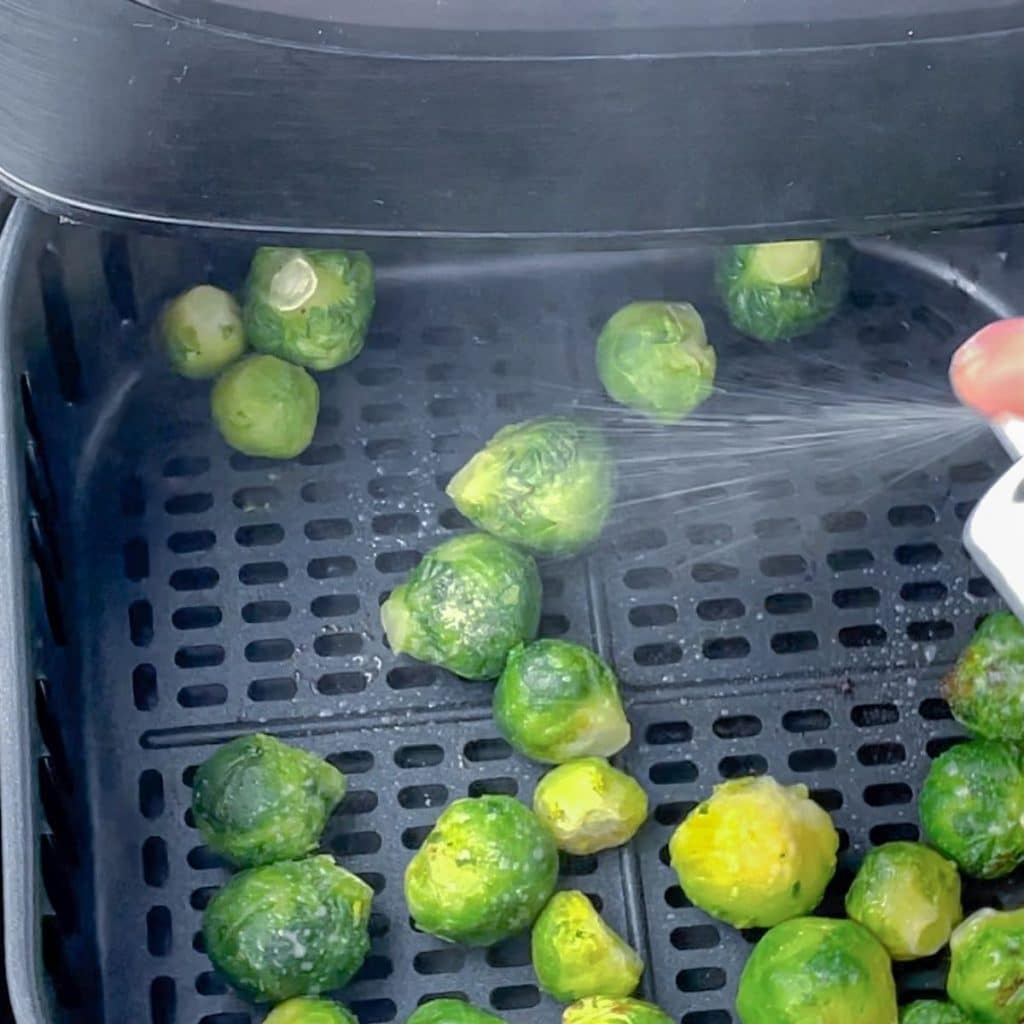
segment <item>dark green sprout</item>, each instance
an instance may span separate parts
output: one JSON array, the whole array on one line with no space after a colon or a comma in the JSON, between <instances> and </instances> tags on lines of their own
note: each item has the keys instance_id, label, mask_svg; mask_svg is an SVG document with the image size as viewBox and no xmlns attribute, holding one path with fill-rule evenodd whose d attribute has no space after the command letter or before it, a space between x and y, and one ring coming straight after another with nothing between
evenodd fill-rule
<instances>
[{"instance_id":1,"label":"dark green sprout","mask_svg":"<svg viewBox=\"0 0 1024 1024\"><path fill-rule=\"evenodd\" d=\"M1020 1024L1024 1019L1024 909L1001 911L986 908L973 914L956 929L950 942L951 958L947 989L950 998L974 1024Z\"/></svg>"},{"instance_id":2,"label":"dark green sprout","mask_svg":"<svg viewBox=\"0 0 1024 1024\"><path fill-rule=\"evenodd\" d=\"M354 1015L343 1006L330 1000L324 999L297 997L277 1005L265 1019L263 1024L358 1024Z\"/></svg>"},{"instance_id":3,"label":"dark green sprout","mask_svg":"<svg viewBox=\"0 0 1024 1024\"><path fill-rule=\"evenodd\" d=\"M418 929L441 938L471 946L488 946L530 927L554 891L558 870L558 854L554 841L530 809L511 797L494 795L458 800L445 809L405 871L405 894L408 907Z\"/></svg>"},{"instance_id":4,"label":"dark green sprout","mask_svg":"<svg viewBox=\"0 0 1024 1024\"><path fill-rule=\"evenodd\" d=\"M931 845L956 862L970 876L989 879L1005 876L1024 860L1024 764L1018 751L1007 744L990 740L976 740L954 746L933 761L920 793L919 812L924 832Z\"/></svg>"},{"instance_id":5,"label":"dark green sprout","mask_svg":"<svg viewBox=\"0 0 1024 1024\"><path fill-rule=\"evenodd\" d=\"M195 821L205 843L236 865L246 867L302 857L315 849L327 820L347 790L345 776L322 758L262 734L238 737L221 747L197 769L192 792L192 808Z\"/></svg>"},{"instance_id":6,"label":"dark green sprout","mask_svg":"<svg viewBox=\"0 0 1024 1024\"><path fill-rule=\"evenodd\" d=\"M361 965L369 948L368 923L373 890L359 878L335 864L332 857L323 855L297 861L286 861L245 870L232 877L207 905L202 921L206 951L215 967L244 995L257 1002L276 1002L303 995L314 995L345 986Z\"/></svg>"},{"instance_id":7,"label":"dark green sprout","mask_svg":"<svg viewBox=\"0 0 1024 1024\"><path fill-rule=\"evenodd\" d=\"M397 587L381 607L382 623L392 650L444 667L462 677L475 680L494 679L501 671L511 648L534 637L539 625L542 595L540 575L531 556L498 539L481 533L457 536L429 551L403 584Z\"/></svg>"},{"instance_id":8,"label":"dark green sprout","mask_svg":"<svg viewBox=\"0 0 1024 1024\"><path fill-rule=\"evenodd\" d=\"M406 1024L503 1024L501 1018L460 999L449 998L433 999L417 1008L407 1019Z\"/></svg>"},{"instance_id":9,"label":"dark green sprout","mask_svg":"<svg viewBox=\"0 0 1024 1024\"><path fill-rule=\"evenodd\" d=\"M329 370L352 360L362 350L374 305L374 279L372 263L365 253L340 250L271 248L259 248L252 260L245 288L244 318L250 344L256 349L317 371Z\"/></svg>"},{"instance_id":10,"label":"dark green sprout","mask_svg":"<svg viewBox=\"0 0 1024 1024\"><path fill-rule=\"evenodd\" d=\"M955 717L973 733L981 737L1018 742L1024 741L1024 626L1011 612L997 612L987 617L979 627L954 668L943 682L944 694Z\"/></svg>"},{"instance_id":11,"label":"dark green sprout","mask_svg":"<svg viewBox=\"0 0 1024 1024\"><path fill-rule=\"evenodd\" d=\"M716 278L719 290L732 323L740 332L757 339L770 342L789 339L808 333L830 318L845 298L848 284L847 254L844 248L834 242L791 241L785 242L735 246L725 252L719 262Z\"/></svg>"}]
</instances>

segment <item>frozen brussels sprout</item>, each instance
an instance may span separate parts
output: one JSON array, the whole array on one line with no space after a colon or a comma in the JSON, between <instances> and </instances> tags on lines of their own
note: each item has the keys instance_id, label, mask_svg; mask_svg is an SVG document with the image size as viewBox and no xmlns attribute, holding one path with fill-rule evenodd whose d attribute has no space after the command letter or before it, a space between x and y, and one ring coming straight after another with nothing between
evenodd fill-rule
<instances>
[{"instance_id":1,"label":"frozen brussels sprout","mask_svg":"<svg viewBox=\"0 0 1024 1024\"><path fill-rule=\"evenodd\" d=\"M890 959L882 945L857 922L813 917L791 919L772 928L756 945L741 974L737 997L737 1008L742 1024L863 1024L897 1024L897 1001Z\"/></svg>"},{"instance_id":2,"label":"frozen brussels sprout","mask_svg":"<svg viewBox=\"0 0 1024 1024\"><path fill-rule=\"evenodd\" d=\"M233 876L208 904L203 917L203 934L207 953L216 968L242 993L257 1002L276 1002L302 995L314 995L344 986L361 966L369 947L368 925L372 891L362 880L335 864L332 857L323 855L297 861L284 861L243 871Z\"/></svg>"},{"instance_id":3,"label":"frozen brussels sprout","mask_svg":"<svg viewBox=\"0 0 1024 1024\"><path fill-rule=\"evenodd\" d=\"M488 680L499 675L511 648L536 636L539 624L542 594L540 575L531 556L497 538L480 533L456 536L428 552L402 585L396 587L381 608L382 624L393 653L406 653L418 659L445 667L465 679Z\"/></svg>"},{"instance_id":4,"label":"frozen brussels sprout","mask_svg":"<svg viewBox=\"0 0 1024 1024\"><path fill-rule=\"evenodd\" d=\"M531 939L532 962L541 989L560 1001L570 1002L590 996L624 997L633 994L643 972L643 962L633 949L607 925L584 893L577 891L561 891L552 897L534 924Z\"/></svg>"},{"instance_id":5,"label":"frozen brussels sprout","mask_svg":"<svg viewBox=\"0 0 1024 1024\"><path fill-rule=\"evenodd\" d=\"M629 743L631 730L622 706L617 678L611 668L594 652L577 644L555 639L543 639L531 644L515 648L509 655L494 692L493 707L496 724L509 743L526 756L541 762L558 764L584 756L611 756Z\"/></svg>"},{"instance_id":6,"label":"frozen brussels sprout","mask_svg":"<svg viewBox=\"0 0 1024 1024\"><path fill-rule=\"evenodd\" d=\"M848 916L868 929L886 948L894 960L910 960L933 955L946 944L953 929L963 917L960 899L961 884L956 866L933 850L919 843L898 841L885 844L868 852L846 896L845 905Z\"/></svg>"},{"instance_id":7,"label":"frozen brussels sprout","mask_svg":"<svg viewBox=\"0 0 1024 1024\"><path fill-rule=\"evenodd\" d=\"M493 795L458 800L445 809L405 871L405 899L418 928L441 938L471 946L488 946L529 927L553 893L558 873L558 853L553 839L530 809L511 797Z\"/></svg>"},{"instance_id":8,"label":"frozen brussels sprout","mask_svg":"<svg viewBox=\"0 0 1024 1024\"><path fill-rule=\"evenodd\" d=\"M205 843L237 865L246 867L302 857L315 849L327 820L347 789L344 775L324 759L260 733L237 738L220 747L196 772L192 793L192 808L195 821Z\"/></svg>"},{"instance_id":9,"label":"frozen brussels sprout","mask_svg":"<svg viewBox=\"0 0 1024 1024\"><path fill-rule=\"evenodd\" d=\"M263 1024L358 1024L355 1016L343 1006L330 1000L297 997L277 1005L265 1019Z\"/></svg>"},{"instance_id":10,"label":"frozen brussels sprout","mask_svg":"<svg viewBox=\"0 0 1024 1024\"><path fill-rule=\"evenodd\" d=\"M953 1004L935 1000L918 1000L904 1007L901 1011L898 1024L971 1024L970 1019L957 1007Z\"/></svg>"},{"instance_id":11,"label":"frozen brussels sprout","mask_svg":"<svg viewBox=\"0 0 1024 1024\"><path fill-rule=\"evenodd\" d=\"M638 999L597 996L582 999L568 1006L563 1013L562 1024L676 1024L671 1017L655 1005Z\"/></svg>"},{"instance_id":12,"label":"frozen brussels sprout","mask_svg":"<svg viewBox=\"0 0 1024 1024\"><path fill-rule=\"evenodd\" d=\"M951 673L944 679L943 690L954 716L973 733L989 739L1001 739L1019 743L1024 741L1024 626L1011 612L998 612L987 617L979 627Z\"/></svg>"},{"instance_id":13,"label":"frozen brussels sprout","mask_svg":"<svg viewBox=\"0 0 1024 1024\"><path fill-rule=\"evenodd\" d=\"M567 762L543 776L535 791L533 803L535 812L554 837L559 848L573 854L586 855L626 843L634 836L646 819L648 807L647 795L636 780L611 766L603 757L589 757Z\"/></svg>"},{"instance_id":14,"label":"frozen brussels sprout","mask_svg":"<svg viewBox=\"0 0 1024 1024\"><path fill-rule=\"evenodd\" d=\"M839 839L829 815L810 798L805 785L783 786L769 776L729 780L715 787L712 796L697 806L678 827L669 844L670 858L688 900L708 913L737 927L770 927L815 909L834 873Z\"/></svg>"},{"instance_id":15,"label":"frozen brussels sprout","mask_svg":"<svg viewBox=\"0 0 1024 1024\"><path fill-rule=\"evenodd\" d=\"M211 409L214 422L227 443L245 455L282 459L293 458L305 450L312 441L319 411L319 389L314 379L303 369L270 355L253 355L236 362L219 376L211 393Z\"/></svg>"},{"instance_id":16,"label":"frozen brussels sprout","mask_svg":"<svg viewBox=\"0 0 1024 1024\"><path fill-rule=\"evenodd\" d=\"M950 942L951 958L947 987L949 998L976 1024L1020 1024L1024 1019L1024 908L1006 911L987 908L975 912L954 931Z\"/></svg>"},{"instance_id":17,"label":"frozen brussels sprout","mask_svg":"<svg viewBox=\"0 0 1024 1024\"><path fill-rule=\"evenodd\" d=\"M958 744L933 761L920 793L919 813L927 840L944 855L954 860L967 874L980 878L992 879L1008 874L1024 860L1024 764L1017 749L998 741L979 740Z\"/></svg>"},{"instance_id":18,"label":"frozen brussels sprout","mask_svg":"<svg viewBox=\"0 0 1024 1024\"><path fill-rule=\"evenodd\" d=\"M815 241L787 241L775 243L735 246L725 252L718 264L716 281L732 324L741 332L757 339L770 342L789 339L808 333L831 317L846 296L848 277L846 250L836 243Z\"/></svg>"},{"instance_id":19,"label":"frozen brussels sprout","mask_svg":"<svg viewBox=\"0 0 1024 1024\"><path fill-rule=\"evenodd\" d=\"M165 306L159 319L159 331L172 366L182 376L197 379L213 377L241 356L245 349L245 336L239 308L234 298L227 292L205 283L180 294Z\"/></svg>"},{"instance_id":20,"label":"frozen brussels sprout","mask_svg":"<svg viewBox=\"0 0 1024 1024\"><path fill-rule=\"evenodd\" d=\"M567 555L579 551L598 537L610 512L613 496L613 463L608 449L598 429L569 418L554 417L535 419L504 427L453 476L446 489L459 511L480 529L544 555Z\"/></svg>"},{"instance_id":21,"label":"frozen brussels sprout","mask_svg":"<svg viewBox=\"0 0 1024 1024\"><path fill-rule=\"evenodd\" d=\"M459 999L449 998L430 1000L421 1006L408 1017L406 1024L503 1024L501 1018Z\"/></svg>"},{"instance_id":22,"label":"frozen brussels sprout","mask_svg":"<svg viewBox=\"0 0 1024 1024\"><path fill-rule=\"evenodd\" d=\"M611 399L665 421L680 420L707 399L712 391L717 362L714 348L708 343L703 321L695 308L687 303L648 301L631 303L614 314L601 331L597 343L597 368L601 380Z\"/></svg>"},{"instance_id":23,"label":"frozen brussels sprout","mask_svg":"<svg viewBox=\"0 0 1024 1024\"><path fill-rule=\"evenodd\" d=\"M362 349L374 305L374 278L372 264L366 253L340 250L296 249L265 247L257 250L251 264L245 288L244 317L249 341L254 348L316 371L329 370L352 360Z\"/></svg>"}]
</instances>

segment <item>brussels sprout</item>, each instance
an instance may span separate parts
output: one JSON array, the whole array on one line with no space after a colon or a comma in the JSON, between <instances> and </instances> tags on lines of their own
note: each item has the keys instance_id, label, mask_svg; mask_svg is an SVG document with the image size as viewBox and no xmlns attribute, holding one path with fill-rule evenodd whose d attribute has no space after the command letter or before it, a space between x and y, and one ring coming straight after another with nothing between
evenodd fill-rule
<instances>
[{"instance_id":1,"label":"brussels sprout","mask_svg":"<svg viewBox=\"0 0 1024 1024\"><path fill-rule=\"evenodd\" d=\"M629 743L631 730L622 706L617 679L611 668L594 652L577 644L555 639L544 639L514 649L510 654L494 692L493 705L495 720L500 732L520 752L537 761L557 764L587 755L610 756Z\"/></svg>"},{"instance_id":2,"label":"brussels sprout","mask_svg":"<svg viewBox=\"0 0 1024 1024\"><path fill-rule=\"evenodd\" d=\"M368 925L372 891L362 880L335 864L331 856L323 855L299 861L289 861L248 869L235 875L210 901L203 916L203 933L206 949L212 962L238 990L255 1001L282 1001L300 995L313 995L345 985L360 967L369 948Z\"/></svg>"},{"instance_id":3,"label":"brussels sprout","mask_svg":"<svg viewBox=\"0 0 1024 1024\"><path fill-rule=\"evenodd\" d=\"M696 309L688 303L646 301L631 303L614 314L601 331L597 341L597 369L602 382L611 399L665 421L681 420L711 395L717 363L715 350L707 341L704 324Z\"/></svg>"},{"instance_id":4,"label":"brussels sprout","mask_svg":"<svg viewBox=\"0 0 1024 1024\"><path fill-rule=\"evenodd\" d=\"M955 865L927 847L915 842L891 842L868 852L847 894L845 904L848 916L868 929L885 946L894 960L909 960L932 955L946 944L953 929L963 917L960 899L960 879Z\"/></svg>"},{"instance_id":5,"label":"brussels sprout","mask_svg":"<svg viewBox=\"0 0 1024 1024\"><path fill-rule=\"evenodd\" d=\"M245 349L245 337L239 308L234 298L227 292L210 285L199 285L179 295L165 306L159 319L159 330L172 366L182 376L195 379L212 377L240 357Z\"/></svg>"},{"instance_id":6,"label":"brussels sprout","mask_svg":"<svg viewBox=\"0 0 1024 1024\"><path fill-rule=\"evenodd\" d=\"M558 874L558 854L553 840L530 809L512 798L500 795L457 800L441 813L432 831L410 862L405 872L405 896L411 915L421 930L439 937L472 946L489 946L530 926L552 894Z\"/></svg>"},{"instance_id":7,"label":"brussels sprout","mask_svg":"<svg viewBox=\"0 0 1024 1024\"><path fill-rule=\"evenodd\" d=\"M955 930L950 941L951 959L947 988L950 998L975 1024L1020 1024L1024 1019L1024 908L1002 912L987 908L975 912Z\"/></svg>"},{"instance_id":8,"label":"brussels sprout","mask_svg":"<svg viewBox=\"0 0 1024 1024\"><path fill-rule=\"evenodd\" d=\"M296 997L276 1006L265 1019L263 1024L357 1024L357 1020L351 1012L341 1005L330 1000Z\"/></svg>"},{"instance_id":9,"label":"brussels sprout","mask_svg":"<svg viewBox=\"0 0 1024 1024\"><path fill-rule=\"evenodd\" d=\"M835 243L812 241L791 241L787 242L735 246L728 250L719 261L716 280L732 324L744 334L768 342L789 339L809 332L831 317L846 295L848 274L846 252Z\"/></svg>"},{"instance_id":10,"label":"brussels sprout","mask_svg":"<svg viewBox=\"0 0 1024 1024\"><path fill-rule=\"evenodd\" d=\"M934 1000L919 1000L904 1007L900 1013L899 1024L971 1024L969 1018L953 1004Z\"/></svg>"},{"instance_id":11,"label":"brussels sprout","mask_svg":"<svg viewBox=\"0 0 1024 1024\"><path fill-rule=\"evenodd\" d=\"M647 794L633 778L614 768L603 758L587 757L565 763L546 774L536 787L533 803L535 812L554 837L559 848L573 854L586 855L626 843L634 836L646 819L648 807Z\"/></svg>"},{"instance_id":12,"label":"brussels sprout","mask_svg":"<svg viewBox=\"0 0 1024 1024\"><path fill-rule=\"evenodd\" d=\"M503 1024L501 1018L459 999L449 998L430 1000L418 1008L407 1019L406 1024Z\"/></svg>"},{"instance_id":13,"label":"brussels sprout","mask_svg":"<svg viewBox=\"0 0 1024 1024\"><path fill-rule=\"evenodd\" d=\"M838 835L828 814L809 798L806 785L782 786L770 776L730 780L715 787L712 796L697 806L678 827L669 844L671 863L689 900L708 913L738 927L769 927L811 911L820 901L837 865Z\"/></svg>"},{"instance_id":14,"label":"brussels sprout","mask_svg":"<svg viewBox=\"0 0 1024 1024\"><path fill-rule=\"evenodd\" d=\"M485 680L498 676L512 647L535 636L539 625L542 591L540 576L532 557L499 539L480 533L457 536L429 551L404 584L397 587L381 607L382 623L392 650L444 667L466 679Z\"/></svg>"},{"instance_id":15,"label":"brussels sprout","mask_svg":"<svg viewBox=\"0 0 1024 1024\"><path fill-rule=\"evenodd\" d=\"M759 941L741 973L737 997L737 1008L742 1024L873 1024L897 1024L897 1002L890 960L883 946L865 929L853 921L808 917L792 919L774 927Z\"/></svg>"},{"instance_id":16,"label":"brussels sprout","mask_svg":"<svg viewBox=\"0 0 1024 1024\"><path fill-rule=\"evenodd\" d=\"M254 866L303 856L315 848L328 818L345 794L346 777L324 759L260 733L236 738L218 749L196 772L192 794L192 808L196 823L206 844L239 866Z\"/></svg>"},{"instance_id":17,"label":"brussels sprout","mask_svg":"<svg viewBox=\"0 0 1024 1024\"><path fill-rule=\"evenodd\" d=\"M504 427L453 476L446 490L460 512L482 530L545 555L567 555L579 551L598 537L611 509L613 494L613 464L607 447L598 430L568 418L538 418Z\"/></svg>"},{"instance_id":18,"label":"brussels sprout","mask_svg":"<svg viewBox=\"0 0 1024 1024\"><path fill-rule=\"evenodd\" d=\"M672 1018L658 1007L653 1004L633 998L616 998L597 996L582 999L567 1007L563 1013L562 1024L675 1024Z\"/></svg>"},{"instance_id":19,"label":"brussels sprout","mask_svg":"<svg viewBox=\"0 0 1024 1024\"><path fill-rule=\"evenodd\" d=\"M927 838L941 853L957 862L967 874L980 878L992 879L1008 874L1024 859L1024 765L1019 751L998 741L979 740L958 744L934 760L922 788L919 803L920 818Z\"/></svg>"},{"instance_id":20,"label":"brussels sprout","mask_svg":"<svg viewBox=\"0 0 1024 1024\"><path fill-rule=\"evenodd\" d=\"M374 305L374 278L372 263L365 253L337 250L270 248L259 248L252 259L245 289L244 317L250 344L256 349L318 371L329 370L352 360L362 349Z\"/></svg>"},{"instance_id":21,"label":"brussels sprout","mask_svg":"<svg viewBox=\"0 0 1024 1024\"><path fill-rule=\"evenodd\" d=\"M954 716L973 733L986 738L1020 742L1024 741L1024 626L1011 612L998 612L987 617L978 629L953 670L944 680L943 690Z\"/></svg>"},{"instance_id":22,"label":"brussels sprout","mask_svg":"<svg viewBox=\"0 0 1024 1024\"><path fill-rule=\"evenodd\" d=\"M541 989L560 1001L570 1002L589 996L626 997L636 990L643 971L643 962L633 949L605 923L586 895L578 891L561 891L553 896L534 924L531 939L532 962Z\"/></svg>"},{"instance_id":23,"label":"brussels sprout","mask_svg":"<svg viewBox=\"0 0 1024 1024\"><path fill-rule=\"evenodd\" d=\"M211 393L211 407L213 419L225 441L240 452L252 456L285 459L295 457L308 447L315 431L319 408L319 390L315 381L305 370L270 355L253 355L236 362L219 376Z\"/></svg>"}]
</instances>

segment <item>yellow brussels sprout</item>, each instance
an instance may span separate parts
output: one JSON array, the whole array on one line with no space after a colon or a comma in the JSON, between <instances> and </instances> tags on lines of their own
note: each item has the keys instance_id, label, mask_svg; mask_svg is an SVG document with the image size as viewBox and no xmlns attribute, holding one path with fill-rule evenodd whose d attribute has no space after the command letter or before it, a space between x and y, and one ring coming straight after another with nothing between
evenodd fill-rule
<instances>
[{"instance_id":1,"label":"yellow brussels sprout","mask_svg":"<svg viewBox=\"0 0 1024 1024\"><path fill-rule=\"evenodd\" d=\"M590 996L626 997L636 990L643 968L643 962L633 949L605 923L586 895L578 891L561 891L552 897L534 924L531 939L532 962L541 988L559 1001L570 1002Z\"/></svg>"},{"instance_id":2,"label":"yellow brussels sprout","mask_svg":"<svg viewBox=\"0 0 1024 1024\"><path fill-rule=\"evenodd\" d=\"M710 914L738 927L769 927L810 912L819 902L835 871L839 837L828 814L809 798L806 785L783 786L769 776L731 780L716 787L712 796L694 809L677 829L670 842L671 863L679 875L681 886L690 901Z\"/></svg>"},{"instance_id":3,"label":"yellow brussels sprout","mask_svg":"<svg viewBox=\"0 0 1024 1024\"><path fill-rule=\"evenodd\" d=\"M588 757L568 762L550 771L539 783L534 795L534 811L554 837L559 848L573 854L589 854L626 843L634 836L646 819L648 808L647 794L634 779L613 767L604 758Z\"/></svg>"}]
</instances>

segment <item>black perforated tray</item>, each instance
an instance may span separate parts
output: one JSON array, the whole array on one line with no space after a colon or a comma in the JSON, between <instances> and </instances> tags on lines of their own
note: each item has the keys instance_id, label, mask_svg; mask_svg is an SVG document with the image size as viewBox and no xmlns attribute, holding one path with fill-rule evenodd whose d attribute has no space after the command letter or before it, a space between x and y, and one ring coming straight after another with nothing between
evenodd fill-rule
<instances>
[{"instance_id":1,"label":"black perforated tray","mask_svg":"<svg viewBox=\"0 0 1024 1024\"><path fill-rule=\"evenodd\" d=\"M22 1024L57 1018L157 1024L244 1024L253 1016L202 955L201 909L228 872L201 843L188 815L190 772L218 741L258 727L323 753L350 775L350 790L323 842L376 888L372 954L346 996L365 1024L400 1021L426 996L459 992L515 1021L557 1021L557 1007L536 992L525 937L470 953L415 932L402 903L401 871L442 806L458 796L500 791L529 800L539 770L508 750L489 719L489 689L389 654L378 623L378 602L431 545L466 526L442 493L447 477L503 422L599 399L592 364L593 332L613 309L634 296L690 297L705 313L727 388L788 385L854 394L895 376L940 387L949 353L959 337L1008 305L1016 276L1012 238L966 235L947 246L967 277L943 261L941 244L922 252L881 244L855 258L853 299L835 324L795 349L758 347L733 335L709 292L709 253L698 251L381 267L378 310L367 349L351 366L322 377L323 413L314 446L294 463L257 462L229 452L208 424L205 386L174 379L148 354L145 327L161 299L199 276L236 285L247 253L67 228L21 207L5 234L0 281L6 425L0 493L11 512L1 551L12 564L3 625L12 642L0 668L5 873L11 989ZM982 431L912 472L881 463L763 459L756 482L686 494L627 506L590 556L546 564L543 632L595 645L619 670L636 736L622 760L650 791L653 817L630 849L564 860L563 882L597 896L611 923L641 947L648 966L643 991L685 1024L727 1024L739 968L752 940L688 907L665 860L665 844L680 817L720 779L756 771L807 784L843 830L842 867L825 908L838 911L842 886L868 843L917 835L915 795L930 758L959 734L936 695L936 678L996 600L959 545L964 516L1004 461L995 441ZM941 962L899 968L905 993L931 991L941 984ZM1015 898L1013 881L969 894L969 902ZM638 500L651 480L627 471L622 497Z\"/></svg>"}]
</instances>

